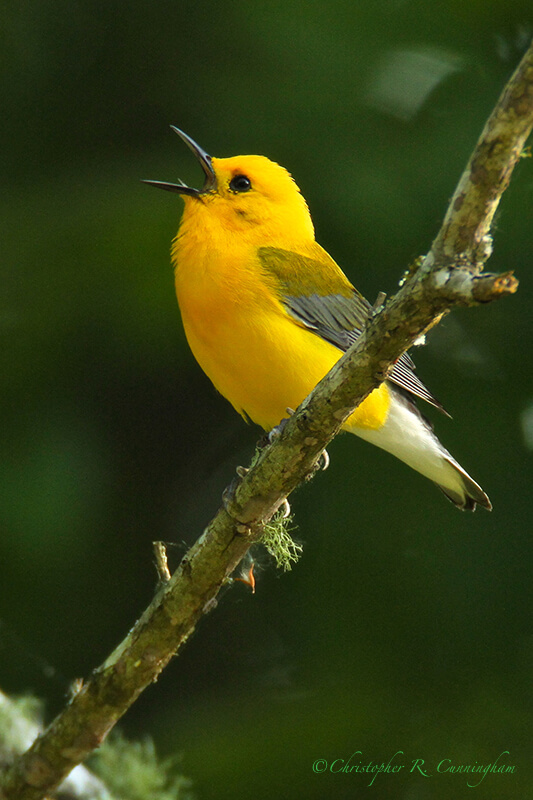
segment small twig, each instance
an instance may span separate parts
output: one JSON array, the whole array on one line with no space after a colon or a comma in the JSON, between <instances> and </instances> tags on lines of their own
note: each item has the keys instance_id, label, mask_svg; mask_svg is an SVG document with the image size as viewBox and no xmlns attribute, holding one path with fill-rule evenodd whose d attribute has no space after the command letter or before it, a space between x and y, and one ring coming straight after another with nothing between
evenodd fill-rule
<instances>
[{"instance_id":1,"label":"small twig","mask_svg":"<svg viewBox=\"0 0 533 800\"><path fill-rule=\"evenodd\" d=\"M374 315L381 311L383 307L387 297L387 293L380 291L377 296L372 306L371 311L372 315Z\"/></svg>"},{"instance_id":2,"label":"small twig","mask_svg":"<svg viewBox=\"0 0 533 800\"><path fill-rule=\"evenodd\" d=\"M165 542L160 541L154 541L152 544L156 563L156 567L160 583L163 584L167 583L171 579L171 574L168 565L168 560Z\"/></svg>"}]
</instances>

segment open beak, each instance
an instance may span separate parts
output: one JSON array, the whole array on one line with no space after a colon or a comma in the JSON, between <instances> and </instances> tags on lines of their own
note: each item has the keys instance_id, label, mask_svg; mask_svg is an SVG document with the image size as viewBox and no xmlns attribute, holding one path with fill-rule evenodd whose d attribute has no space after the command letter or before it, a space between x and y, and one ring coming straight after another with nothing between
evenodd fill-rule
<instances>
[{"instance_id":1,"label":"open beak","mask_svg":"<svg viewBox=\"0 0 533 800\"><path fill-rule=\"evenodd\" d=\"M215 173L213 169L211 158L193 139L175 126L169 126L174 130L190 149L194 154L200 163L205 175L204 186L200 189L196 189L188 186L181 181L177 184L152 180L143 180L143 182L161 189L185 195L197 197L208 192L216 190L217 183Z\"/></svg>"}]
</instances>

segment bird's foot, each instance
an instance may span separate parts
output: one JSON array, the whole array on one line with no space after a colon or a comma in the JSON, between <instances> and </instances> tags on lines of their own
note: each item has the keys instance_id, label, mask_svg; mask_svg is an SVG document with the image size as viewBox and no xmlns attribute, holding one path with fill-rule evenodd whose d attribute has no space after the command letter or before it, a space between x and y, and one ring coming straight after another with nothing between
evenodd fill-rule
<instances>
[{"instance_id":1,"label":"bird's foot","mask_svg":"<svg viewBox=\"0 0 533 800\"><path fill-rule=\"evenodd\" d=\"M267 436L268 440L270 444L278 438L282 432L284 428L288 422L290 417L296 412L291 408L287 407L286 411L289 417L281 419L278 425L271 429Z\"/></svg>"}]
</instances>

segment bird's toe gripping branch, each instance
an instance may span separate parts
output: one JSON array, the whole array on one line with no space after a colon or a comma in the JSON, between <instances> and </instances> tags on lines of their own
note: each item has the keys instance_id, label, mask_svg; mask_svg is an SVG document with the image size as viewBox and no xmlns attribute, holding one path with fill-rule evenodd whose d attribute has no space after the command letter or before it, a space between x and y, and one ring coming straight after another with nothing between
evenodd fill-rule
<instances>
[{"instance_id":1,"label":"bird's toe gripping branch","mask_svg":"<svg viewBox=\"0 0 533 800\"><path fill-rule=\"evenodd\" d=\"M281 419L278 425L274 426L267 434L267 439L268 443L272 444L281 434L289 420L290 417L295 413L294 409L287 407L286 411L289 416Z\"/></svg>"}]
</instances>

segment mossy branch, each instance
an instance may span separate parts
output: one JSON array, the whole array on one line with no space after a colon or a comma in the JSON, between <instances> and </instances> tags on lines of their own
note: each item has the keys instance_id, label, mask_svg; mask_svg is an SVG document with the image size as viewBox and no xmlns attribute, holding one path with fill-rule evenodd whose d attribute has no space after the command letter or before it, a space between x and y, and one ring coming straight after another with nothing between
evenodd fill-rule
<instances>
[{"instance_id":1,"label":"mossy branch","mask_svg":"<svg viewBox=\"0 0 533 800\"><path fill-rule=\"evenodd\" d=\"M507 85L487 123L451 201L446 217L429 253L405 281L399 292L373 317L364 333L296 411L273 444L265 449L255 465L226 492L225 503L180 564L172 578L163 585L127 637L95 672L62 712L26 753L5 772L0 795L5 800L40 800L100 743L140 693L153 681L186 640L203 614L215 607L217 595L252 544L260 540L266 525L293 489L315 472L320 454L355 407L386 378L398 357L455 305L469 306L489 302L517 291L517 282L510 272L503 275L481 274L491 249L489 230L494 213L533 124L533 44Z\"/></svg>"}]
</instances>

